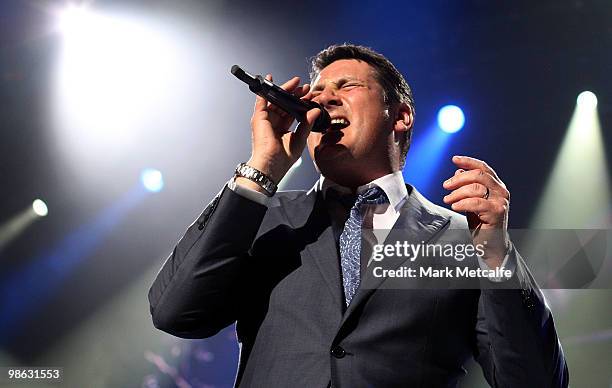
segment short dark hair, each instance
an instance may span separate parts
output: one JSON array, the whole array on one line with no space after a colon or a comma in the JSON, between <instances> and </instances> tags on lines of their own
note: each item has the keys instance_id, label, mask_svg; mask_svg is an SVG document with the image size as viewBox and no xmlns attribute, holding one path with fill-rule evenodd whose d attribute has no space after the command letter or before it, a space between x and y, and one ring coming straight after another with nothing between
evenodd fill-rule
<instances>
[{"instance_id":1,"label":"short dark hair","mask_svg":"<svg viewBox=\"0 0 612 388\"><path fill-rule=\"evenodd\" d=\"M338 45L332 45L321 51L311 58L311 66L310 73L311 81L314 80L323 69L335 61L343 59L355 59L363 61L369 64L375 71L375 76L377 80L382 87L384 92L384 101L389 107L401 103L406 103L414 116L415 112L414 101L411 89L409 85L403 76L397 69L386 57L370 48L364 46L345 43ZM406 132L405 140L400 145L400 165L403 167L408 150L410 146L411 133L412 129Z\"/></svg>"}]
</instances>

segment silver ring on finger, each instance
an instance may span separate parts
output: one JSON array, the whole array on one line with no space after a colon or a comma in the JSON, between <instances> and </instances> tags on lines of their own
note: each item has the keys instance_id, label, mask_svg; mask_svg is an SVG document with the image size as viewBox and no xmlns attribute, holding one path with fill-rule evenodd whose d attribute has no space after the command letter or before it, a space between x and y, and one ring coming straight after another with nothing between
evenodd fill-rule
<instances>
[{"instance_id":1,"label":"silver ring on finger","mask_svg":"<svg viewBox=\"0 0 612 388\"><path fill-rule=\"evenodd\" d=\"M489 198L490 192L489 188L486 186L485 185L486 191L486 192L483 196L482 198L486 200L487 199Z\"/></svg>"}]
</instances>

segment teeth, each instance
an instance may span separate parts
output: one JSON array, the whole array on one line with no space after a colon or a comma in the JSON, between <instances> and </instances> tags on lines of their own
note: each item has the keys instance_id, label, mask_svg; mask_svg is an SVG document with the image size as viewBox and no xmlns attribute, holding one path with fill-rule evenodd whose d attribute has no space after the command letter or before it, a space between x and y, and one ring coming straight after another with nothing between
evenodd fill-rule
<instances>
[{"instance_id":1,"label":"teeth","mask_svg":"<svg viewBox=\"0 0 612 388\"><path fill-rule=\"evenodd\" d=\"M349 125L347 124L349 124L347 120L343 118L335 118L331 120L331 124Z\"/></svg>"}]
</instances>

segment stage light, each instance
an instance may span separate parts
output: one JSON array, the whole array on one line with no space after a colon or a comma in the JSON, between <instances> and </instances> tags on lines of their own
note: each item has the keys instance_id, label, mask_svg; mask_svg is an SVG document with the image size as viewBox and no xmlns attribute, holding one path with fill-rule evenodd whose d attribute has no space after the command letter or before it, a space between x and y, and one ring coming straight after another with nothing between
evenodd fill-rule
<instances>
[{"instance_id":1,"label":"stage light","mask_svg":"<svg viewBox=\"0 0 612 388\"><path fill-rule=\"evenodd\" d=\"M560 149L532 221L532 225L537 228L600 228L609 226L610 202L610 174L608 170L605 152L605 145L597 108L597 99L592 92L584 91L577 97L576 106ZM568 189L568 185L579 190Z\"/></svg>"},{"instance_id":2,"label":"stage light","mask_svg":"<svg viewBox=\"0 0 612 388\"><path fill-rule=\"evenodd\" d=\"M77 36L89 27L93 19L91 14L87 12L83 6L79 6L72 4L74 5L70 5L59 14L58 26L61 32L66 36Z\"/></svg>"},{"instance_id":3,"label":"stage light","mask_svg":"<svg viewBox=\"0 0 612 388\"><path fill-rule=\"evenodd\" d=\"M580 107L589 108L591 109L596 107L598 102L597 98L595 94L589 91L584 91L578 95L577 100L577 105Z\"/></svg>"},{"instance_id":4,"label":"stage light","mask_svg":"<svg viewBox=\"0 0 612 388\"><path fill-rule=\"evenodd\" d=\"M57 70L56 105L57 117L63 128L74 138L74 148L85 148L89 152L96 147L118 149L131 143L147 129L153 126L155 114L168 104L167 94L176 88L175 81L177 71L181 71L184 67L178 63L177 46L163 28L131 16L114 15L103 13L94 9L73 6L66 9L59 17L58 24L63 36L62 49Z\"/></svg>"},{"instance_id":5,"label":"stage light","mask_svg":"<svg viewBox=\"0 0 612 388\"><path fill-rule=\"evenodd\" d=\"M135 187L103 209L94 217L83 224L73 229L64 237L48 248L25 261L0 281L0 347L4 346L9 341L22 329L24 321L46 304L47 300L55 296L56 292L64 287L68 278L103 244L108 236L117 231L120 223L127 218L130 212L146 197L147 193L139 187ZM27 213L32 220L39 219L28 205ZM8 238L16 236L24 230L13 227L12 235ZM0 248L2 248L2 233L0 229Z\"/></svg>"},{"instance_id":6,"label":"stage light","mask_svg":"<svg viewBox=\"0 0 612 388\"><path fill-rule=\"evenodd\" d=\"M37 198L31 205L26 207L21 211L2 223L0 223L0 251L7 245L20 235L39 218L45 216L48 212L46 204Z\"/></svg>"},{"instance_id":7,"label":"stage light","mask_svg":"<svg viewBox=\"0 0 612 388\"><path fill-rule=\"evenodd\" d=\"M439 186L433 183L438 179L443 177L436 176L440 171L445 169L441 163L450 163L450 155L447 154L447 149L453 137L452 135L445 131L441 131L439 125L432 123L412 144L408 153L403 172L404 180L415 186L420 192L425 194L434 195L435 191L429 190L438 190Z\"/></svg>"},{"instance_id":8,"label":"stage light","mask_svg":"<svg viewBox=\"0 0 612 388\"><path fill-rule=\"evenodd\" d=\"M47 103L45 122L49 123L48 143L54 155L53 161L59 171L65 171L59 178L66 190L83 190L82 201L121 194L129 182L135 183L141 191L145 191L139 180L140 171L154 161L164 165L164 173L182 162L165 151L169 148L184 150L188 159L207 146L207 155L221 161L229 156L223 151L234 145L231 136L217 136L217 128L225 128L228 118L236 114L230 105L219 103L233 93L228 89L216 90L220 75L229 74L227 66L235 52L220 44L216 37L225 27L206 22L215 18L204 15L196 24L182 20L176 15L147 7L140 10L120 4L110 7L94 1L77 2L82 6L63 7L63 12L54 12L51 6L48 15L56 37L51 48L54 60L49 70L49 95L44 99ZM209 136L219 140L210 148ZM245 100L250 104L250 95L241 90Z\"/></svg>"},{"instance_id":9,"label":"stage light","mask_svg":"<svg viewBox=\"0 0 612 388\"><path fill-rule=\"evenodd\" d=\"M446 105L439 110L437 118L438 126L445 132L450 133L454 133L462 129L464 125L465 121L465 117L463 111L458 106L452 105Z\"/></svg>"},{"instance_id":10,"label":"stage light","mask_svg":"<svg viewBox=\"0 0 612 388\"><path fill-rule=\"evenodd\" d=\"M146 168L148 169L143 170L141 174L141 183L148 191L153 192L158 192L162 190L164 186L164 183L162 173L158 170L150 168Z\"/></svg>"},{"instance_id":11,"label":"stage light","mask_svg":"<svg viewBox=\"0 0 612 388\"><path fill-rule=\"evenodd\" d=\"M45 217L48 213L48 208L45 202L39 199L37 199L33 201L32 206L34 213L40 217Z\"/></svg>"}]
</instances>

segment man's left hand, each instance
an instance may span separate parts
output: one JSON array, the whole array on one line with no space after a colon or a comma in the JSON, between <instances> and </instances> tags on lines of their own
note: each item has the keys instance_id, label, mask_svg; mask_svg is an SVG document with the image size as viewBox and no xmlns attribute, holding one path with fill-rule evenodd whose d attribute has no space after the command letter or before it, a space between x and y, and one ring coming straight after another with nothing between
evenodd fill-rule
<instances>
[{"instance_id":1,"label":"man's left hand","mask_svg":"<svg viewBox=\"0 0 612 388\"><path fill-rule=\"evenodd\" d=\"M453 176L443 183L444 188L452 191L442 199L446 204L450 204L453 211L465 212L475 245L482 244L485 254L483 258L489 267L494 269L500 266L508 251L509 243L507 231L510 194L504 183L500 179L494 170L486 162L466 156L453 156L452 161L458 168Z\"/></svg>"}]
</instances>

